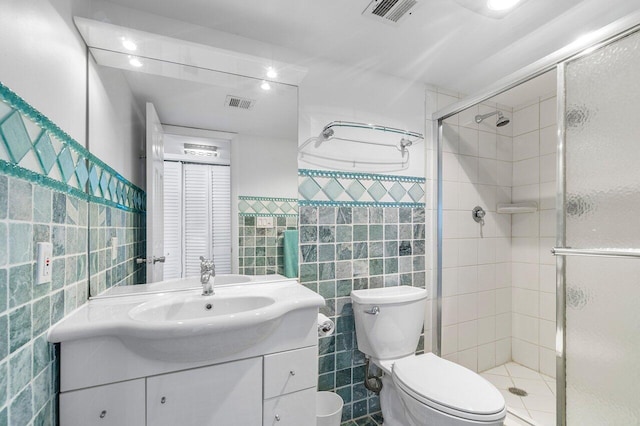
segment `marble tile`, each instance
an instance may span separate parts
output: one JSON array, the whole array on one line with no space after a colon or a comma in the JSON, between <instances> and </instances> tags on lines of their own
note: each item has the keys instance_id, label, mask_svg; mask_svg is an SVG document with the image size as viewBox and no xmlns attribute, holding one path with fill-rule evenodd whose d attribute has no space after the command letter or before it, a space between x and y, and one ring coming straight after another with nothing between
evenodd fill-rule
<instances>
[{"instance_id":1,"label":"marble tile","mask_svg":"<svg viewBox=\"0 0 640 426\"><path fill-rule=\"evenodd\" d=\"M8 207L8 177L0 174L0 219L6 219L8 215L7 213Z\"/></svg>"},{"instance_id":2,"label":"marble tile","mask_svg":"<svg viewBox=\"0 0 640 426\"><path fill-rule=\"evenodd\" d=\"M47 223L51 222L52 216L52 197L51 190L37 185L34 186L33 207L33 221L39 223Z\"/></svg>"},{"instance_id":3,"label":"marble tile","mask_svg":"<svg viewBox=\"0 0 640 426\"><path fill-rule=\"evenodd\" d=\"M15 223L9 223L9 262L12 264L17 264L27 262L33 260L32 243L32 236L33 228L31 224Z\"/></svg>"},{"instance_id":4,"label":"marble tile","mask_svg":"<svg viewBox=\"0 0 640 426\"><path fill-rule=\"evenodd\" d=\"M31 183L21 180L22 179L11 178L9 181L9 219L25 221L31 221L33 216L32 208L33 204L33 188Z\"/></svg>"},{"instance_id":5,"label":"marble tile","mask_svg":"<svg viewBox=\"0 0 640 426\"><path fill-rule=\"evenodd\" d=\"M10 415L9 424L14 425L28 425L33 416L32 395L31 385L28 385L12 402L10 408Z\"/></svg>"},{"instance_id":6,"label":"marble tile","mask_svg":"<svg viewBox=\"0 0 640 426\"><path fill-rule=\"evenodd\" d=\"M31 305L25 305L13 311L9 315L9 348L11 353L13 353L29 342L31 338Z\"/></svg>"},{"instance_id":7,"label":"marble tile","mask_svg":"<svg viewBox=\"0 0 640 426\"><path fill-rule=\"evenodd\" d=\"M24 264L26 265L15 266L9 269L9 304L10 308L14 308L30 301L33 295L33 271L32 264Z\"/></svg>"},{"instance_id":8,"label":"marble tile","mask_svg":"<svg viewBox=\"0 0 640 426\"><path fill-rule=\"evenodd\" d=\"M8 258L8 232L6 223L0 223L0 266L6 265Z\"/></svg>"},{"instance_id":9,"label":"marble tile","mask_svg":"<svg viewBox=\"0 0 640 426\"><path fill-rule=\"evenodd\" d=\"M9 358L9 375L10 377L9 384L10 382L9 391L11 395L15 395L19 393L21 389L31 381L32 373L32 349L31 345L27 345Z\"/></svg>"}]
</instances>

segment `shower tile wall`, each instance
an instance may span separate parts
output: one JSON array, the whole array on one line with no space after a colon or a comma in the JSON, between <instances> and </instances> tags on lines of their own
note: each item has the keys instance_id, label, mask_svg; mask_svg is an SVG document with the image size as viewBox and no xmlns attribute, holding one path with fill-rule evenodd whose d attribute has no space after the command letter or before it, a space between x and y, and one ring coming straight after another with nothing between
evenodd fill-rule
<instances>
[{"instance_id":1,"label":"shower tile wall","mask_svg":"<svg viewBox=\"0 0 640 426\"><path fill-rule=\"evenodd\" d=\"M512 194L513 202L534 201L538 203L539 212L513 215L512 232L512 260L513 310L512 357L514 361L555 378L555 258L549 253L555 242L556 144L556 98L553 94L514 108L513 119L513 183Z\"/></svg>"},{"instance_id":2,"label":"shower tile wall","mask_svg":"<svg viewBox=\"0 0 640 426\"><path fill-rule=\"evenodd\" d=\"M442 326L442 356L477 372L511 361L511 313L512 301L511 278L511 215L496 214L496 203L511 202L512 162L512 124L499 128L495 126L495 117L490 117L478 125L474 120L475 115L495 111L496 104L481 104L445 120L443 131L443 183ZM458 97L451 94L437 93L437 105L439 109L457 101ZM487 213L482 227L472 219L471 210L480 205ZM501 106L501 110L511 117L511 108Z\"/></svg>"},{"instance_id":3,"label":"shower tile wall","mask_svg":"<svg viewBox=\"0 0 640 426\"><path fill-rule=\"evenodd\" d=\"M401 197L401 187L408 191L418 182L423 189L424 179L414 178L409 182L401 182L391 176L322 172L324 177L314 175L313 171L300 176L300 279L302 284L323 296L327 303L320 311L336 322L336 334L319 340L319 389L337 392L345 402L342 420L347 421L378 413L380 409L379 398L364 388L364 355L357 350L354 321L350 296L351 290L402 285L425 287L425 223L424 188L417 203L380 202L379 206L361 201L359 197L390 197L390 191ZM418 351L430 350L430 343L421 338ZM370 190L367 194L351 190L359 185ZM340 201L348 191L352 201Z\"/></svg>"}]
</instances>

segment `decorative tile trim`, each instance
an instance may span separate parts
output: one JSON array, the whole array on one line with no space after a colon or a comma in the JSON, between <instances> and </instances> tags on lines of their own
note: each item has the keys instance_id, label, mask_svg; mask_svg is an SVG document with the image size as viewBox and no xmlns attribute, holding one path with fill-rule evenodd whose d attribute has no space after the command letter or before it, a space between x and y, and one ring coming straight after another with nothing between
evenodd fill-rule
<instances>
[{"instance_id":1,"label":"decorative tile trim","mask_svg":"<svg viewBox=\"0 0 640 426\"><path fill-rule=\"evenodd\" d=\"M347 173L330 171L299 169L299 205L365 207L425 207L425 178L419 177L355 173Z\"/></svg>"},{"instance_id":2,"label":"decorative tile trim","mask_svg":"<svg viewBox=\"0 0 640 426\"><path fill-rule=\"evenodd\" d=\"M247 196L238 196L238 206L239 216L243 217L260 216L285 217L295 217L298 213L298 200L291 198L257 197Z\"/></svg>"},{"instance_id":3,"label":"decorative tile trim","mask_svg":"<svg viewBox=\"0 0 640 426\"><path fill-rule=\"evenodd\" d=\"M146 196L144 191L129 181L81 145L49 119L0 82L0 141L0 172L33 182L57 191L67 193L88 201L99 203L123 210L141 213L145 211L146 203Z\"/></svg>"},{"instance_id":4,"label":"decorative tile trim","mask_svg":"<svg viewBox=\"0 0 640 426\"><path fill-rule=\"evenodd\" d=\"M351 202L329 201L300 200L299 200L299 206L315 206L338 207L395 207L424 208L426 203L406 203L384 202Z\"/></svg>"},{"instance_id":5,"label":"decorative tile trim","mask_svg":"<svg viewBox=\"0 0 640 426\"><path fill-rule=\"evenodd\" d=\"M298 169L298 176L321 177L329 177L351 179L363 179L387 181L412 182L425 183L426 179L421 177L409 176L386 175L382 174L358 173L322 170L304 169Z\"/></svg>"}]
</instances>

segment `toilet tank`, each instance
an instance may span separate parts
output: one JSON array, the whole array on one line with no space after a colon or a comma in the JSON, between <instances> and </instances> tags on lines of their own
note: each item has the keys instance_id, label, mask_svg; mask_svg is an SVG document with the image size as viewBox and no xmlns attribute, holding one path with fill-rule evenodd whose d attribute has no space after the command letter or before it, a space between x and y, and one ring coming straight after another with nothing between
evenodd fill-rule
<instances>
[{"instance_id":1,"label":"toilet tank","mask_svg":"<svg viewBox=\"0 0 640 426\"><path fill-rule=\"evenodd\" d=\"M351 291L355 320L358 349L370 357L381 360L398 358L410 355L415 352L423 326L426 305L427 291L419 288L407 286L397 286L382 288Z\"/></svg>"}]
</instances>

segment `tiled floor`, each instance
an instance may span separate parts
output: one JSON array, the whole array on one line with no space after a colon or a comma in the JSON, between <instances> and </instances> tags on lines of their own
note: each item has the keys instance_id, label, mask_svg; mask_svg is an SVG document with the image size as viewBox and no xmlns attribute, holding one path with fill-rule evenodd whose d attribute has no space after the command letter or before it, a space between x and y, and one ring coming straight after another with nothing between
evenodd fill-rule
<instances>
[{"instance_id":1,"label":"tiled floor","mask_svg":"<svg viewBox=\"0 0 640 426\"><path fill-rule=\"evenodd\" d=\"M363 417L353 420L348 421L340 424L342 426L379 426L383 424L383 422L381 414L373 414L375 415Z\"/></svg>"},{"instance_id":2,"label":"tiled floor","mask_svg":"<svg viewBox=\"0 0 640 426\"><path fill-rule=\"evenodd\" d=\"M534 420L536 424L543 426L555 426L556 398L556 382L554 378L539 373L516 363L511 362L480 373L481 375L495 385L503 395L509 409L522 417L528 417ZM524 397L520 397L507 391L512 386L526 391L528 395Z\"/></svg>"}]
</instances>

